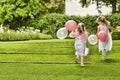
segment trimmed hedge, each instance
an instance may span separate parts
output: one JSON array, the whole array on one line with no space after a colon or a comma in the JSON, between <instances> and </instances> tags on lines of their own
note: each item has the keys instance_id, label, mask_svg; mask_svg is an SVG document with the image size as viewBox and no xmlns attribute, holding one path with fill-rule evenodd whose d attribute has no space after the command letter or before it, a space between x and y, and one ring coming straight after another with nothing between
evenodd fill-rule
<instances>
[{"instance_id":1,"label":"trimmed hedge","mask_svg":"<svg viewBox=\"0 0 120 80\"><path fill-rule=\"evenodd\" d=\"M39 24L40 25L36 28L39 28L43 33L52 34L50 35L54 38L56 38L56 33L59 28L65 27L65 23L69 20L73 20L77 22L78 23L82 22L84 23L86 27L88 32L90 33L88 34L94 34L96 33L98 24L97 25L96 20L98 16L90 16L88 15L84 17L80 16L69 16L61 14L53 13L49 14L48 14L43 17L39 19L38 18L38 23L35 25ZM120 24L119 19L120 21L120 14L113 14L111 15L105 15L106 19L110 21L112 26L115 27L119 26ZM32 25L32 22L31 23Z\"/></svg>"},{"instance_id":2,"label":"trimmed hedge","mask_svg":"<svg viewBox=\"0 0 120 80\"><path fill-rule=\"evenodd\" d=\"M53 38L49 35L42 34L38 33L24 33L10 32L11 33L7 32L4 32L0 33L0 41L18 41L31 40L36 40L47 39L51 39Z\"/></svg>"},{"instance_id":3,"label":"trimmed hedge","mask_svg":"<svg viewBox=\"0 0 120 80\"><path fill-rule=\"evenodd\" d=\"M112 39L115 40L120 40L120 32L113 32L112 35Z\"/></svg>"}]
</instances>

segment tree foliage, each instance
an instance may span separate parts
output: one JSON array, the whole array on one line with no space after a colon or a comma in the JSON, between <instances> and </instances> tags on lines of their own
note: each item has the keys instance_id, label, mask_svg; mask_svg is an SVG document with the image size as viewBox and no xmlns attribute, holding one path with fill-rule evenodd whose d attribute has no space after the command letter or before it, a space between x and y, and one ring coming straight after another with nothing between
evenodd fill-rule
<instances>
[{"instance_id":1,"label":"tree foliage","mask_svg":"<svg viewBox=\"0 0 120 80\"><path fill-rule=\"evenodd\" d=\"M46 12L49 13L64 13L65 7L65 0L40 0L40 1L46 8Z\"/></svg>"},{"instance_id":2,"label":"tree foliage","mask_svg":"<svg viewBox=\"0 0 120 80\"><path fill-rule=\"evenodd\" d=\"M85 6L89 6L90 2L95 3L97 6L98 11L101 12L100 10L101 6L105 5L106 6L111 6L112 8L112 13L115 13L120 12L120 11L117 11L117 6L119 6L120 6L120 0L80 0L80 4L81 2L83 7ZM119 7L118 8L118 10L120 10Z\"/></svg>"},{"instance_id":3,"label":"tree foliage","mask_svg":"<svg viewBox=\"0 0 120 80\"><path fill-rule=\"evenodd\" d=\"M21 19L21 20L34 18L38 16L36 15L42 14L43 11L44 13L45 7L38 1L40 0L33 0L35 1L31 0L1 0L0 3L0 18L1 20L0 21L1 23L6 22L11 22L11 21L15 19L13 18Z\"/></svg>"},{"instance_id":4,"label":"tree foliage","mask_svg":"<svg viewBox=\"0 0 120 80\"><path fill-rule=\"evenodd\" d=\"M64 0L60 1L62 0L0 0L0 24L10 25L9 26L11 27L9 28L16 29L18 27L25 26L27 22L28 23L31 20L35 19L42 16L43 15L47 14L45 13L50 13L54 12L59 13L63 13L64 11Z\"/></svg>"}]
</instances>

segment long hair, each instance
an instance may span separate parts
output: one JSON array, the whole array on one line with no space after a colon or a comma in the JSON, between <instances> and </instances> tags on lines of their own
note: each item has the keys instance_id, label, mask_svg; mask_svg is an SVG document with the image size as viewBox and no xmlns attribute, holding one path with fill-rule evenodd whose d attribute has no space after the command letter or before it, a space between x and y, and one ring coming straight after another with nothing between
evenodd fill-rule
<instances>
[{"instance_id":1,"label":"long hair","mask_svg":"<svg viewBox=\"0 0 120 80\"><path fill-rule=\"evenodd\" d=\"M80 35L80 33L85 33L86 31L84 23L79 23L77 29Z\"/></svg>"},{"instance_id":2,"label":"long hair","mask_svg":"<svg viewBox=\"0 0 120 80\"><path fill-rule=\"evenodd\" d=\"M96 21L96 22L100 22L104 23L108 28L110 25L109 21L106 20L104 16L99 16Z\"/></svg>"}]
</instances>

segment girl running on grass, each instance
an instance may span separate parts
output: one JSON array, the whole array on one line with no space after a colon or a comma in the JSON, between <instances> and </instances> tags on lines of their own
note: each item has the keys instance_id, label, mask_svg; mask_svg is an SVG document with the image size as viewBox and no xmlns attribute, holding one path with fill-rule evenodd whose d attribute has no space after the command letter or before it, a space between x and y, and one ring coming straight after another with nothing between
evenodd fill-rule
<instances>
[{"instance_id":1,"label":"girl running on grass","mask_svg":"<svg viewBox=\"0 0 120 80\"><path fill-rule=\"evenodd\" d=\"M97 22L99 25L97 30L97 34L101 31L105 31L106 32L108 36L106 40L104 41L99 40L98 46L99 52L103 53L102 54L102 59L105 60L106 58L106 52L111 50L112 46L112 38L110 34L109 29L111 30L115 30L115 28L111 27L110 22L106 20L104 16L99 16L96 21L97 21Z\"/></svg>"},{"instance_id":2,"label":"girl running on grass","mask_svg":"<svg viewBox=\"0 0 120 80\"><path fill-rule=\"evenodd\" d=\"M78 63L78 59L81 58L81 65L83 68L84 64L84 60L85 52L86 44L88 37L88 35L86 31L85 26L83 23L79 23L76 30L74 31L76 32L71 32L70 36L75 37L75 45L74 43L75 47L76 53L75 52L76 58L75 62Z\"/></svg>"}]
</instances>

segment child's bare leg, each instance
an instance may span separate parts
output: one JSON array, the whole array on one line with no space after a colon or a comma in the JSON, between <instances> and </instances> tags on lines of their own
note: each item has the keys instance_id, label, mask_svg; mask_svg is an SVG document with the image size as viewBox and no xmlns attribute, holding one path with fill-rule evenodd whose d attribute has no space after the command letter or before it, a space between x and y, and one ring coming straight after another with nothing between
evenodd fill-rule
<instances>
[{"instance_id":1,"label":"child's bare leg","mask_svg":"<svg viewBox=\"0 0 120 80\"><path fill-rule=\"evenodd\" d=\"M84 56L81 56L81 66L84 66Z\"/></svg>"},{"instance_id":2,"label":"child's bare leg","mask_svg":"<svg viewBox=\"0 0 120 80\"><path fill-rule=\"evenodd\" d=\"M106 51L104 49L102 52L102 60L105 60L106 58Z\"/></svg>"},{"instance_id":3,"label":"child's bare leg","mask_svg":"<svg viewBox=\"0 0 120 80\"><path fill-rule=\"evenodd\" d=\"M78 64L79 55L76 55L75 63Z\"/></svg>"}]
</instances>

